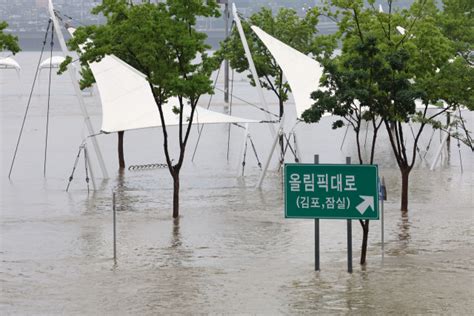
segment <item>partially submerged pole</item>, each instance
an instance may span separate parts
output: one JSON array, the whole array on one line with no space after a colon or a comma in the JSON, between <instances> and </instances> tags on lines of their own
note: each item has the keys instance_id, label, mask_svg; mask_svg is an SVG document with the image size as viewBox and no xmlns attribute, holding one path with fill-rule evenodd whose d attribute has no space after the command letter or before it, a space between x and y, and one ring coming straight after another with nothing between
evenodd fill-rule
<instances>
[{"instance_id":1,"label":"partially submerged pole","mask_svg":"<svg viewBox=\"0 0 474 316\"><path fill-rule=\"evenodd\" d=\"M240 19L238 15L237 10L234 2L232 6L233 17L237 27L245 53L245 55L249 64L249 68L253 77L257 90L261 105L263 106L266 111L265 114L268 121L272 120L268 110L268 106L264 97L263 92L257 72L251 54L241 23ZM272 124L268 124L272 138L276 134L275 130Z\"/></svg>"},{"instance_id":2,"label":"partially submerged pole","mask_svg":"<svg viewBox=\"0 0 474 316\"><path fill-rule=\"evenodd\" d=\"M352 263L352 223L351 219L347 219L347 257L348 273L352 273L353 272ZM351 164L351 157L346 157L346 164Z\"/></svg>"},{"instance_id":3,"label":"partially submerged pole","mask_svg":"<svg viewBox=\"0 0 474 316\"><path fill-rule=\"evenodd\" d=\"M68 72L70 76L81 111L87 128L90 136L96 134L93 127L87 110L85 104L78 82L75 71L72 67L68 67ZM48 6L50 17L53 23L58 39L61 48L65 57L68 53L68 50L58 21L55 15L54 8L51 0L49 0ZM102 173L104 180L109 178L106 166L98 143L96 139L94 138L91 139ZM89 167L92 168L92 165Z\"/></svg>"},{"instance_id":4,"label":"partially submerged pole","mask_svg":"<svg viewBox=\"0 0 474 316\"><path fill-rule=\"evenodd\" d=\"M113 255L114 261L115 263L117 258L116 253L116 194L114 191L112 197L113 215Z\"/></svg>"},{"instance_id":5,"label":"partially submerged pole","mask_svg":"<svg viewBox=\"0 0 474 316\"><path fill-rule=\"evenodd\" d=\"M315 232L315 271L320 271L320 223L319 218L315 218L314 220ZM314 164L319 164L319 155L315 154L314 157Z\"/></svg>"}]
</instances>

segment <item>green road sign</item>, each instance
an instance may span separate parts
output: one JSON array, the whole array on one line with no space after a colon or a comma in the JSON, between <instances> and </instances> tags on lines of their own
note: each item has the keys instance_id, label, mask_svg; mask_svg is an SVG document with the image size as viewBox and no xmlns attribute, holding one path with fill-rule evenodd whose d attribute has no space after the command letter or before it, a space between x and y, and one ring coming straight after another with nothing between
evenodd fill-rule
<instances>
[{"instance_id":1,"label":"green road sign","mask_svg":"<svg viewBox=\"0 0 474 316\"><path fill-rule=\"evenodd\" d=\"M378 170L376 165L297 164L285 164L285 218L292 218L350 219L379 219L378 200Z\"/></svg>"}]
</instances>

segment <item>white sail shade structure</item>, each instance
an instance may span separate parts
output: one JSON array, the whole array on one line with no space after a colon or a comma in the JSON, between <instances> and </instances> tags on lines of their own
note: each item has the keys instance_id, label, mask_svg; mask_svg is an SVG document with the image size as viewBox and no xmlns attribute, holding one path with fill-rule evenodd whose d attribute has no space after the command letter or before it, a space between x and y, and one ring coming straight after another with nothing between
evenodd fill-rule
<instances>
[{"instance_id":1,"label":"white sail shade structure","mask_svg":"<svg viewBox=\"0 0 474 316\"><path fill-rule=\"evenodd\" d=\"M95 78L102 103L103 117L101 130L105 132L114 132L135 129L154 127L158 127L162 125L160 115L148 81L145 75L113 55L107 55L99 62L91 63L90 67ZM198 106L195 113L193 123L203 124L222 123L256 123L256 120L245 119L214 112ZM164 115L164 120L167 126L175 125L179 125L179 114L172 112L175 106L179 108L178 98L170 98L167 104L163 105ZM191 110L191 106L185 106L184 113L184 122L189 117Z\"/></svg>"},{"instance_id":2,"label":"white sail shade structure","mask_svg":"<svg viewBox=\"0 0 474 316\"><path fill-rule=\"evenodd\" d=\"M53 56L52 58L48 58L43 61L40 65L40 70L42 69L55 68L59 68L60 64L66 59L62 56Z\"/></svg>"},{"instance_id":3,"label":"white sail shade structure","mask_svg":"<svg viewBox=\"0 0 474 316\"><path fill-rule=\"evenodd\" d=\"M319 82L323 72L323 67L317 61L280 41L265 32L256 26L251 26L252 29L262 41L273 56L278 64L281 68L290 86L295 101L297 117L300 118L303 112L311 107L314 102L310 97L311 93L319 89Z\"/></svg>"},{"instance_id":4,"label":"white sail shade structure","mask_svg":"<svg viewBox=\"0 0 474 316\"><path fill-rule=\"evenodd\" d=\"M20 65L12 58L8 57L4 58L0 58L0 69L15 69L18 73L21 69Z\"/></svg>"},{"instance_id":5,"label":"white sail shade structure","mask_svg":"<svg viewBox=\"0 0 474 316\"><path fill-rule=\"evenodd\" d=\"M102 131L108 133L129 130L163 126L158 109L149 83L145 75L114 55L106 55L101 61L90 63L90 67L96 82L102 105ZM197 106L194 114L193 123L200 124L233 123L256 123L260 121L232 116L216 112ZM168 126L179 125L179 114L173 113L173 108L179 108L179 102L177 98L171 98L163 107L165 124ZM185 104L183 114L183 124L189 119L191 108L184 99ZM75 30L69 29L72 34Z\"/></svg>"}]
</instances>

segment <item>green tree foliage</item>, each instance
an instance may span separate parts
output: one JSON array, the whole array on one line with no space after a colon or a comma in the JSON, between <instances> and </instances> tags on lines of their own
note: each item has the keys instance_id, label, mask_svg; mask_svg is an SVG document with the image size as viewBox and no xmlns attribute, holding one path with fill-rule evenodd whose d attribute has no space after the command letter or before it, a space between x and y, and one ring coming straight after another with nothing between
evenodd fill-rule
<instances>
[{"instance_id":1,"label":"green tree foliage","mask_svg":"<svg viewBox=\"0 0 474 316\"><path fill-rule=\"evenodd\" d=\"M20 50L20 48L18 44L18 38L15 36L9 34L5 34L4 31L8 26L7 22L1 20L0 25L0 51L2 51L6 50L11 52L14 54L18 53Z\"/></svg>"},{"instance_id":2,"label":"green tree foliage","mask_svg":"<svg viewBox=\"0 0 474 316\"><path fill-rule=\"evenodd\" d=\"M438 21L442 28L444 35L453 41L456 52L466 60L471 66L474 65L474 2L470 0L443 0L443 10L440 15Z\"/></svg>"},{"instance_id":3,"label":"green tree foliage","mask_svg":"<svg viewBox=\"0 0 474 316\"><path fill-rule=\"evenodd\" d=\"M138 5L125 0L105 0L94 9L93 14L102 13L107 19L106 25L79 27L68 45L80 54L80 60L83 67L83 86L91 85L93 78L86 63L100 60L107 54L114 54L146 75L154 96L162 123L162 130L164 138L164 151L169 170L174 182L173 203L173 218L179 217L179 190L180 186L179 175L184 159L186 146L190 134L196 106L201 95L213 93L210 77L212 71L218 67L218 60L205 54L210 47L205 44L206 34L196 31L194 27L198 16L209 17L219 17L218 5L212 0L169 0L156 3L144 2ZM173 165L169 146L168 129L164 121L164 109L169 98L174 96L178 98L179 106L174 110L179 114L178 140L179 153ZM183 110L187 103L192 108L189 117L184 117ZM196 58L201 59L197 63Z\"/></svg>"},{"instance_id":4,"label":"green tree foliage","mask_svg":"<svg viewBox=\"0 0 474 316\"><path fill-rule=\"evenodd\" d=\"M456 46L452 39L445 36L438 24L440 13L432 0L418 0L407 10L393 10L391 1L387 1L388 12L379 12L373 0L368 1L366 6L364 1L335 0L331 2L335 9L326 8L325 12L331 12L338 22L339 30L337 35L342 45L341 55L333 59L327 58L321 60L326 70L321 82L327 90L314 92L312 96L316 103L302 115L306 122L317 122L326 110L345 119L334 122L333 128L341 127L346 123L353 127L357 140L360 164L364 162L360 149L359 133L362 120L371 121L374 131L370 157L367 162L374 163L376 134L379 126L383 125L388 133L391 146L402 177L401 210L406 212L408 208L408 191L409 175L415 163L420 137L427 124L443 126L437 119L448 110L455 110L462 104L469 104L472 97L472 80L468 78L473 69L456 57ZM407 123L418 122L413 136L405 134ZM429 104L440 104L445 101L445 107L433 112L428 110ZM416 108L415 100L421 100L422 108ZM361 262L365 260L363 239ZM368 231L368 222L364 230L364 240Z\"/></svg>"},{"instance_id":5,"label":"green tree foliage","mask_svg":"<svg viewBox=\"0 0 474 316\"><path fill-rule=\"evenodd\" d=\"M336 14L339 21L339 36L342 43L342 55L332 60L326 61L324 84L331 89L326 92L313 93L316 103L304 116L306 121L317 121L324 110L346 117L355 113L353 108L355 104L360 104L367 116L372 119L380 117L387 130L394 154L402 175L401 211L408 211L408 177L415 163L419 139L427 124L440 125L437 118L448 110L454 110L462 104L469 106L472 93L472 80L468 78L473 71L469 66L456 58L455 43L443 34L443 30L438 25L440 13L432 0L418 0L407 10L396 11L392 7L392 1L387 2L389 9L387 13L379 12L374 5L374 1L368 1L369 7L364 7L363 1L353 1L340 0L331 2L337 9ZM411 121L419 123L413 141L406 143L412 135L405 135L403 127ZM438 104L444 100L446 106L434 114L428 110L429 104ZM450 87L447 81L454 80L461 88ZM417 99L422 101L422 109L417 109L415 103ZM400 33L400 26L405 30Z\"/></svg>"},{"instance_id":6,"label":"green tree foliage","mask_svg":"<svg viewBox=\"0 0 474 316\"><path fill-rule=\"evenodd\" d=\"M242 20L242 26L246 36L260 82L261 86L274 92L279 102L279 115L282 116L284 112L284 104L288 99L288 94L290 88L284 77L281 69L265 46L252 31L250 25L256 25L269 34L292 47L306 54L311 53L317 46L315 43L319 12L316 8L307 11L303 18L299 17L295 10L287 8L281 8L275 16L270 8L262 7L260 11L254 14L247 20ZM243 72L249 69L249 67L237 29L235 28L227 40L221 43L221 49L217 52L221 57L229 60L231 67L239 72ZM248 77L253 86L256 86L253 78L250 73Z\"/></svg>"}]
</instances>

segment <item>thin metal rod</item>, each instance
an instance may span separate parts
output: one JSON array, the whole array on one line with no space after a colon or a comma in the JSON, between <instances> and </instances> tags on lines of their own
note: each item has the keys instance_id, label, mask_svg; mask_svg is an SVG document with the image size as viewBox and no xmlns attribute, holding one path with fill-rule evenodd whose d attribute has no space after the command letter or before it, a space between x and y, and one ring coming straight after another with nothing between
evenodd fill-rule
<instances>
[{"instance_id":1,"label":"thin metal rod","mask_svg":"<svg viewBox=\"0 0 474 316\"><path fill-rule=\"evenodd\" d=\"M315 219L314 221L315 227L315 271L320 271L320 230L319 219Z\"/></svg>"},{"instance_id":2,"label":"thin metal rod","mask_svg":"<svg viewBox=\"0 0 474 316\"><path fill-rule=\"evenodd\" d=\"M80 156L80 154L83 148L83 145L81 145L77 154L73 167L71 174L69 178L68 184L66 188L66 192L68 192L68 190L73 179L74 175L74 173L76 169Z\"/></svg>"},{"instance_id":3,"label":"thin metal rod","mask_svg":"<svg viewBox=\"0 0 474 316\"><path fill-rule=\"evenodd\" d=\"M202 132L204 128L204 124L201 124L201 125L200 129L198 126L198 137L193 153L191 161L193 162L195 157L202 133ZM217 83L220 73L221 66L220 68L219 66L218 73L217 71L215 82L214 80L213 91L216 87ZM211 93L210 98L207 107L207 109L209 109L213 96Z\"/></svg>"},{"instance_id":4,"label":"thin metal rod","mask_svg":"<svg viewBox=\"0 0 474 316\"><path fill-rule=\"evenodd\" d=\"M85 175L86 178L85 178L87 186L87 190L89 194L90 191L89 186L89 181L88 164L88 159L87 148L88 147L84 146L84 157Z\"/></svg>"},{"instance_id":5,"label":"thin metal rod","mask_svg":"<svg viewBox=\"0 0 474 316\"><path fill-rule=\"evenodd\" d=\"M346 137L349 129L349 125L347 125L346 130L344 135L343 140L340 147L340 149L341 151L345 142Z\"/></svg>"},{"instance_id":6,"label":"thin metal rod","mask_svg":"<svg viewBox=\"0 0 474 316\"><path fill-rule=\"evenodd\" d=\"M347 258L348 264L347 262L348 268L348 273L352 273L353 272L352 263L352 221L351 219L347 219Z\"/></svg>"},{"instance_id":7,"label":"thin metal rod","mask_svg":"<svg viewBox=\"0 0 474 316\"><path fill-rule=\"evenodd\" d=\"M320 271L320 226L319 219L315 219L314 221L315 227L315 271ZM315 154L317 155L314 155L314 164L319 164L319 155Z\"/></svg>"},{"instance_id":8,"label":"thin metal rod","mask_svg":"<svg viewBox=\"0 0 474 316\"><path fill-rule=\"evenodd\" d=\"M47 156L48 143L49 127L50 105L51 93L52 69L53 47L54 45L54 23L52 26L51 32L50 53L49 77L48 86L47 110L46 123L45 141L44 158L43 174L44 178L46 176Z\"/></svg>"},{"instance_id":9,"label":"thin metal rod","mask_svg":"<svg viewBox=\"0 0 474 316\"><path fill-rule=\"evenodd\" d=\"M242 173L243 175L243 159L247 145L248 131L248 123L245 123L245 127L243 141L241 152L239 156L239 161L237 167L238 171L238 175L239 177Z\"/></svg>"},{"instance_id":10,"label":"thin metal rod","mask_svg":"<svg viewBox=\"0 0 474 316\"><path fill-rule=\"evenodd\" d=\"M431 143L436 130L436 129L433 128L433 130L430 138L426 148L425 151L425 155L424 153L423 158L426 158L426 156L430 148Z\"/></svg>"},{"instance_id":11,"label":"thin metal rod","mask_svg":"<svg viewBox=\"0 0 474 316\"><path fill-rule=\"evenodd\" d=\"M27 116L31 102L32 97L34 88L37 78L39 71L39 67L41 62L49 31L49 29L51 25L51 20L49 20L45 36L43 43L43 45L38 62L34 78L30 92L28 100L26 109L24 115L21 128L20 131L17 141L15 150L10 168L8 178L10 179L17 153L19 145L22 135Z\"/></svg>"},{"instance_id":12,"label":"thin metal rod","mask_svg":"<svg viewBox=\"0 0 474 316\"><path fill-rule=\"evenodd\" d=\"M382 256L382 260L384 257L384 200L382 197L381 202L381 240Z\"/></svg>"},{"instance_id":13,"label":"thin metal rod","mask_svg":"<svg viewBox=\"0 0 474 316\"><path fill-rule=\"evenodd\" d=\"M115 262L117 260L116 249L116 194L117 193L113 192L112 200L113 208L113 256Z\"/></svg>"},{"instance_id":14,"label":"thin metal rod","mask_svg":"<svg viewBox=\"0 0 474 316\"><path fill-rule=\"evenodd\" d=\"M270 163L281 133L283 133L283 129L284 123L285 114L284 114L281 119L280 124L278 131L278 132L274 137L274 138L271 149L266 160L263 168L260 175L259 179L257 183L256 188L261 188L264 179Z\"/></svg>"},{"instance_id":15,"label":"thin metal rod","mask_svg":"<svg viewBox=\"0 0 474 316\"><path fill-rule=\"evenodd\" d=\"M352 261L352 221L351 219L347 219L347 257L348 273L352 273L353 272ZM346 164L351 164L351 157L346 157Z\"/></svg>"},{"instance_id":16,"label":"thin metal rod","mask_svg":"<svg viewBox=\"0 0 474 316\"><path fill-rule=\"evenodd\" d=\"M224 102L228 103L229 101L229 62L226 58L224 61ZM229 35L229 6L227 2L225 4L224 14L225 26L225 38L227 39Z\"/></svg>"},{"instance_id":17,"label":"thin metal rod","mask_svg":"<svg viewBox=\"0 0 474 316\"><path fill-rule=\"evenodd\" d=\"M435 156L435 158L430 168L431 172L435 168L438 161L440 157L444 146L449 136L450 130L448 130L443 138L441 143Z\"/></svg>"},{"instance_id":18,"label":"thin metal rod","mask_svg":"<svg viewBox=\"0 0 474 316\"><path fill-rule=\"evenodd\" d=\"M232 68L232 78L231 89L229 107L229 115L232 115L232 110L233 96L234 78L234 71ZM229 160L230 144L231 128L232 124L229 123L228 126L228 132L227 147L227 151L226 155L227 163Z\"/></svg>"}]
</instances>

